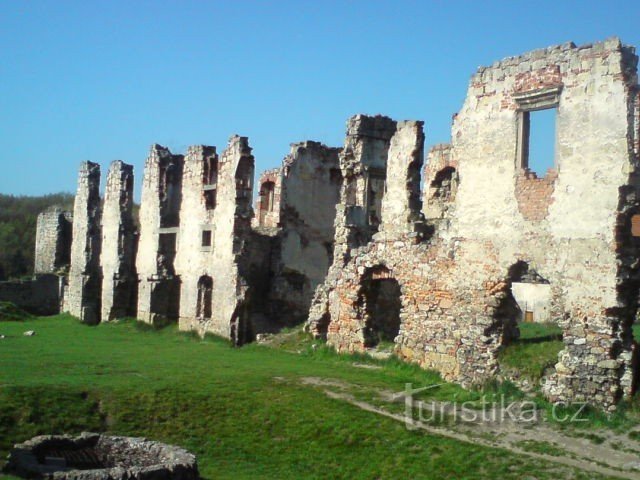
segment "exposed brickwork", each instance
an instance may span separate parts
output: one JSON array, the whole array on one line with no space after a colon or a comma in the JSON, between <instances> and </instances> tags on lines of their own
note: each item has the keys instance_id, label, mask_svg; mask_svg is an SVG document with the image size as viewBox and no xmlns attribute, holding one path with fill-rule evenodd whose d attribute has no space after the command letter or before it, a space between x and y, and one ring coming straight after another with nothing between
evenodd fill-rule
<instances>
[{"instance_id":1,"label":"exposed brickwork","mask_svg":"<svg viewBox=\"0 0 640 480\"><path fill-rule=\"evenodd\" d=\"M525 92L555 86L562 85L562 78L559 65L549 65L540 69L521 73L515 76L515 92Z\"/></svg>"},{"instance_id":2,"label":"exposed brickwork","mask_svg":"<svg viewBox=\"0 0 640 480\"><path fill-rule=\"evenodd\" d=\"M518 209L526 221L538 222L546 218L549 212L549 207L553 200L553 195L555 187L555 182L558 176L556 170L550 169L543 178L538 178L534 172L524 170L516 176L516 180L515 193L518 204Z\"/></svg>"}]
</instances>

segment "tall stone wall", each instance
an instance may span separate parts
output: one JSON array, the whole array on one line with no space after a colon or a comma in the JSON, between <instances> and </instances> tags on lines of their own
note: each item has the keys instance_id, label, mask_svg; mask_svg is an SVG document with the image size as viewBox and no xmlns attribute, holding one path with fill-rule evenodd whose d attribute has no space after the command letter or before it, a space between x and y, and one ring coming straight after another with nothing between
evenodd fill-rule
<instances>
[{"instance_id":1,"label":"tall stone wall","mask_svg":"<svg viewBox=\"0 0 640 480\"><path fill-rule=\"evenodd\" d=\"M198 204L198 195L202 196L202 185L199 180L198 169L200 155L192 151L187 161L185 174L192 180L185 180L189 186L184 192L185 203L183 207L191 212L189 216L191 225L184 230L191 232L185 246L202 236L195 233L199 228L192 221L209 214L207 228L211 228L211 246L200 255L184 253L180 248L177 265L179 270L186 276L187 269L191 272L189 284L185 286L181 300L180 329L196 331L201 334L211 332L231 339L235 343L240 344L252 339L251 316L251 287L249 279L242 275L242 258L246 255L251 230L254 160L246 137L233 136L217 162L216 207L209 213L203 213L202 204ZM196 264L189 264L189 256ZM183 225L187 219L183 216Z\"/></svg>"},{"instance_id":2,"label":"tall stone wall","mask_svg":"<svg viewBox=\"0 0 640 480\"><path fill-rule=\"evenodd\" d=\"M336 206L334 225L334 243L332 261L324 283L316 287L309 312L309 320L310 329L320 336L326 337L328 324L331 317L330 308L335 308L337 300L334 287L339 280L344 265L350 260L352 250L367 244L378 230L381 213L381 207L386 177L386 166L390 141L396 130L396 122L387 117L377 116L356 115L348 120L344 147L339 154L339 166L342 179L339 202Z\"/></svg>"},{"instance_id":3,"label":"tall stone wall","mask_svg":"<svg viewBox=\"0 0 640 480\"><path fill-rule=\"evenodd\" d=\"M87 161L81 164L78 179L78 186L74 204L73 221L73 234L71 250L71 261L64 307L66 311L79 318L85 323L94 324L100 321L101 280L100 261L101 242L100 221L100 168L98 164Z\"/></svg>"},{"instance_id":4,"label":"tall stone wall","mask_svg":"<svg viewBox=\"0 0 640 480\"><path fill-rule=\"evenodd\" d=\"M216 245L217 235L215 224L216 213L222 202L219 189L223 180L220 161L215 146L193 146L189 148L185 157L182 184L182 199L180 215L181 220L176 259L176 270L181 277L180 328L187 331L199 323L211 321L213 308L212 283L218 281L219 273L211 270L211 258Z\"/></svg>"},{"instance_id":5,"label":"tall stone wall","mask_svg":"<svg viewBox=\"0 0 640 480\"><path fill-rule=\"evenodd\" d=\"M129 316L135 315L135 293L137 289L137 279L135 273L135 229L132 216L133 198L133 167L119 160L112 162L108 174L102 214L102 249L100 258L103 278L102 289L102 321L106 321Z\"/></svg>"},{"instance_id":6,"label":"tall stone wall","mask_svg":"<svg viewBox=\"0 0 640 480\"><path fill-rule=\"evenodd\" d=\"M140 231L136 261L136 269L139 279L137 305L137 318L148 323L158 324L178 320L180 305L180 279L176 272L174 263L178 245L179 217L182 198L182 174L184 159L182 155L174 155L166 148L159 145L152 145L150 154L145 163L140 210Z\"/></svg>"},{"instance_id":7,"label":"tall stone wall","mask_svg":"<svg viewBox=\"0 0 640 480\"><path fill-rule=\"evenodd\" d=\"M338 158L340 149L328 147L317 142L307 141L291 145L291 152L284 160L282 168L281 200L278 213L281 229L274 244L273 261L273 277L269 299L269 315L275 324L294 326L306 320L315 289L322 283L332 262L336 206L340 199L341 175Z\"/></svg>"},{"instance_id":8,"label":"tall stone wall","mask_svg":"<svg viewBox=\"0 0 640 480\"><path fill-rule=\"evenodd\" d=\"M39 274L54 273L66 270L69 266L71 249L72 235L72 222L73 220L71 212L64 211L61 207L56 205L49 208L39 214L37 219L36 232L36 238L34 270L34 274Z\"/></svg>"}]
</instances>

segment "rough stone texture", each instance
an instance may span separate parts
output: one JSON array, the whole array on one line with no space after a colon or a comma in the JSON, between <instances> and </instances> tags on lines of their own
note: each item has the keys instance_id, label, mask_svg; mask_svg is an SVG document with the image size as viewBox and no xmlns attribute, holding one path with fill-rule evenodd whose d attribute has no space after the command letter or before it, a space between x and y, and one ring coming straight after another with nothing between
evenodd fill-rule
<instances>
[{"instance_id":1,"label":"rough stone texture","mask_svg":"<svg viewBox=\"0 0 640 480\"><path fill-rule=\"evenodd\" d=\"M180 280L176 273L174 262L177 248L180 206L182 198L182 173L184 159L182 155L174 155L166 148L156 144L151 147L151 152L145 163L140 212L140 232L136 262L136 270L139 276L137 318L148 323L159 324L177 320L179 314Z\"/></svg>"},{"instance_id":2,"label":"rough stone texture","mask_svg":"<svg viewBox=\"0 0 640 480\"><path fill-rule=\"evenodd\" d=\"M100 217L100 168L98 164L87 161L82 163L79 172L77 193L75 198L73 218L73 235L71 251L71 262L68 280L68 288L65 295L64 309L84 322L94 324L99 322L101 313L100 304L101 275L99 262L101 246Z\"/></svg>"},{"instance_id":3,"label":"rough stone texture","mask_svg":"<svg viewBox=\"0 0 640 480\"><path fill-rule=\"evenodd\" d=\"M451 144L437 144L430 149L424 170L423 209L426 219L437 228L447 228L449 219L454 215L455 200L458 182L457 161L451 157Z\"/></svg>"},{"instance_id":4,"label":"rough stone texture","mask_svg":"<svg viewBox=\"0 0 640 480\"><path fill-rule=\"evenodd\" d=\"M335 214L340 195L341 175L338 158L340 149L328 147L317 142L307 141L291 145L291 152L283 161L281 181L281 202L278 206L281 228L274 242L273 261L273 277L269 298L269 315L275 323L288 326L303 323L306 319L315 289L322 283L332 262Z\"/></svg>"},{"instance_id":5,"label":"rough stone texture","mask_svg":"<svg viewBox=\"0 0 640 480\"><path fill-rule=\"evenodd\" d=\"M545 393L552 400L586 400L609 409L632 388L632 338L630 328L637 304L637 240L631 236L630 216L637 211L637 127L636 58L632 49L614 39L581 48L568 44L510 58L478 71L471 81L467 98L453 125L451 147L431 151L435 161L425 181L426 218L448 220L432 222L436 233L426 242L416 236L390 242L384 229L371 240L352 234L357 221L345 222L339 212L336 222L336 254L326 284L319 288L309 318L311 329L342 351L363 350L366 341L371 282L391 277L400 284L402 306L395 350L400 356L443 373L444 377L467 385L487 381L497 370L496 354L513 335L519 309L511 292L511 283L520 281L517 269L530 266L550 283L551 316L563 327L565 346L554 373L546 382ZM521 161L523 111L557 106L557 150L554 171L537 180ZM448 179L448 194L433 195L443 182L434 183L443 167L457 169L439 177ZM353 203L348 200L349 172L344 172L343 200L346 212ZM350 125L346 146L352 141Z\"/></svg>"},{"instance_id":6,"label":"rough stone texture","mask_svg":"<svg viewBox=\"0 0 640 480\"><path fill-rule=\"evenodd\" d=\"M389 147L389 155L387 161L385 191L381 209L382 223L381 227L387 238L394 236L400 237L415 230L421 224L422 218L421 210L422 204L420 196L420 170L423 163L424 145L423 122L406 121L397 123L396 131L391 140Z\"/></svg>"},{"instance_id":7,"label":"rough stone texture","mask_svg":"<svg viewBox=\"0 0 640 480\"><path fill-rule=\"evenodd\" d=\"M5 281L0 283L0 301L8 301L29 312L36 315L54 315L60 313L62 300L64 277L52 274L39 274L28 280Z\"/></svg>"},{"instance_id":8,"label":"rough stone texture","mask_svg":"<svg viewBox=\"0 0 640 480\"><path fill-rule=\"evenodd\" d=\"M324 283L316 288L309 313L309 325L311 330L322 337L326 336L328 323L331 317L329 310L330 303L335 309L338 301L335 295L335 286L339 281L343 268L351 257L351 251L369 242L378 228L380 220L382 200L386 175L386 166L390 141L396 129L396 122L387 117L377 116L356 115L348 120L345 144L339 155L339 163L342 179L339 202L336 207L333 260Z\"/></svg>"},{"instance_id":9,"label":"rough stone texture","mask_svg":"<svg viewBox=\"0 0 640 480\"><path fill-rule=\"evenodd\" d=\"M57 273L68 269L70 261L72 234L72 213L64 210L58 205L49 208L39 214L37 220L36 240L34 270L35 274Z\"/></svg>"},{"instance_id":10,"label":"rough stone texture","mask_svg":"<svg viewBox=\"0 0 640 480\"><path fill-rule=\"evenodd\" d=\"M135 229L132 216L133 198L133 167L118 160L111 163L108 174L102 216L102 249L100 258L103 278L102 289L102 320L105 321L135 315L135 295L137 279L134 271L135 249Z\"/></svg>"},{"instance_id":11,"label":"rough stone texture","mask_svg":"<svg viewBox=\"0 0 640 480\"><path fill-rule=\"evenodd\" d=\"M76 437L67 435L39 436L20 444L15 445L10 453L5 472L27 478L41 478L59 480L130 480L139 479L176 480L197 480L199 476L196 457L182 448L140 438L113 436L91 433L83 433Z\"/></svg>"}]
</instances>

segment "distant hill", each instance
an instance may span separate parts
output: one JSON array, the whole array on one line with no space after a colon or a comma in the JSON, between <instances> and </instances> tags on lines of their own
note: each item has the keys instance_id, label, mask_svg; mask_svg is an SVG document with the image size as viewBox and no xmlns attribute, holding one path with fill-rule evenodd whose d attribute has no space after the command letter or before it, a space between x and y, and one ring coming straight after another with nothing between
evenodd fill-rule
<instances>
[{"instance_id":1,"label":"distant hill","mask_svg":"<svg viewBox=\"0 0 640 480\"><path fill-rule=\"evenodd\" d=\"M68 210L73 211L74 195L69 193L58 193L41 196L16 196L0 194L0 280L12 279L31 275L33 271L36 227L37 215L48 207L54 205L59 205Z\"/></svg>"}]
</instances>

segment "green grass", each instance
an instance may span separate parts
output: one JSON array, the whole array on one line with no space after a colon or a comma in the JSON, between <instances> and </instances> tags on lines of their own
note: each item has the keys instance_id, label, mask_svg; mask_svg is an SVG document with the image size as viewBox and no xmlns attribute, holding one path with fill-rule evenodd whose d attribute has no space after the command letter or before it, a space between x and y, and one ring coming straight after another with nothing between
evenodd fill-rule
<instances>
[{"instance_id":1,"label":"green grass","mask_svg":"<svg viewBox=\"0 0 640 480\"><path fill-rule=\"evenodd\" d=\"M523 323L519 325L520 338L501 352L499 360L502 367L511 372L535 382L541 379L546 369L556 364L558 360L558 353L563 349L563 343L561 339L562 331L557 325L527 323Z\"/></svg>"},{"instance_id":2,"label":"green grass","mask_svg":"<svg viewBox=\"0 0 640 480\"><path fill-rule=\"evenodd\" d=\"M312 349L313 341L306 342L301 355L257 345L231 349L227 341L210 336L202 340L177 332L173 326L158 331L130 321L88 328L69 316L0 323L0 334L8 335L0 344L0 456L4 457L12 444L38 434L71 433L89 430L141 436L180 445L196 453L203 478L326 478L383 479L400 478L441 479L522 478L528 475L540 479L601 477L497 449L483 447L406 429L403 424L327 397L321 389L302 385L299 378L307 376L335 379L372 389L403 390L406 382L421 386L443 382L438 375L392 359L382 362L362 356L338 356L324 345ZM472 398L480 393L466 391L455 385L446 384L429 392L435 399ZM363 369L352 365L355 361L379 364L380 369ZM37 336L23 337L23 330L34 329Z\"/></svg>"}]
</instances>

